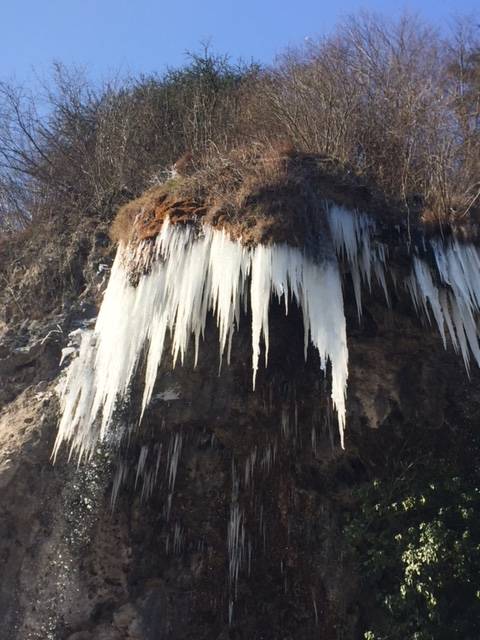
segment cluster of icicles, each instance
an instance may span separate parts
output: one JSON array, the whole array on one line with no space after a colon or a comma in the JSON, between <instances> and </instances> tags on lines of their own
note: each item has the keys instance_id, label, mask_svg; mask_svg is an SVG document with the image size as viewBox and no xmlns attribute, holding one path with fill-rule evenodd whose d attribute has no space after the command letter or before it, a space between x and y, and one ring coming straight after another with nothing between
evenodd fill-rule
<instances>
[{"instance_id":1,"label":"cluster of icicles","mask_svg":"<svg viewBox=\"0 0 480 640\"><path fill-rule=\"evenodd\" d=\"M101 309L94 330L84 331L78 356L69 366L61 394L62 415L54 453L64 441L70 444L70 451L80 458L92 455L98 441L105 437L113 420L115 408L126 398L142 357L146 353L145 374L140 420L151 399L168 332L171 337L171 356L174 367L178 360L183 363L192 336L196 361L208 314L213 312L219 331L220 363L224 357L229 362L233 335L239 324L242 310L251 312L253 389L255 385L263 337L265 362L267 367L269 339L269 307L273 295L284 302L286 314L292 300L303 313L306 358L309 343L318 351L322 371L331 362L331 399L337 413L342 447L345 422L345 405L348 371L348 354L341 277L336 255L347 262L352 277L359 318L362 310L361 293L363 286L371 287L373 277L380 284L389 305L386 246L375 240L375 225L368 216L331 205L327 214L334 251L314 259L301 250L284 244L248 248L230 238L226 232L206 227L200 233L192 227L165 222L156 240L150 268L133 287L129 280L127 263L133 259L140 263L144 258L140 249L134 257L128 245L119 247ZM476 319L480 304L480 258L476 247L451 241L446 245L434 240L430 246L436 262L435 268L416 254L412 255L412 272L404 283L418 311L434 317L446 347L447 332L455 349L461 352L468 371L471 353L480 366L480 352ZM398 286L392 272L390 276L394 286Z\"/></svg>"}]
</instances>

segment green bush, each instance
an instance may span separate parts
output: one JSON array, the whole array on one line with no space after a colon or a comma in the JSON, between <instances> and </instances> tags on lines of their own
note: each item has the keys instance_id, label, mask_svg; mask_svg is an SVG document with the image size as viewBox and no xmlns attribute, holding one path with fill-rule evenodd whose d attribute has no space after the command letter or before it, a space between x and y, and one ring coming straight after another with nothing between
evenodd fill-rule
<instances>
[{"instance_id":1,"label":"green bush","mask_svg":"<svg viewBox=\"0 0 480 640\"><path fill-rule=\"evenodd\" d=\"M366 587L374 593L380 615L372 615L364 636L368 640L473 640L480 637L480 585L478 579L480 567L480 472L475 467L459 470L457 466L432 456L428 463L419 470L413 465L400 477L372 481L358 491L359 511L350 517L346 530L347 538L359 563L359 569Z\"/></svg>"}]
</instances>

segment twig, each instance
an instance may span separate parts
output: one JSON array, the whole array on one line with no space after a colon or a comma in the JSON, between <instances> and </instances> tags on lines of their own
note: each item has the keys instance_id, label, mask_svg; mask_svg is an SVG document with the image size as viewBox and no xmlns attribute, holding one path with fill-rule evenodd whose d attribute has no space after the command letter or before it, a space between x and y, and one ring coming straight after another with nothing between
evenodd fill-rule
<instances>
[{"instance_id":1,"label":"twig","mask_svg":"<svg viewBox=\"0 0 480 640\"><path fill-rule=\"evenodd\" d=\"M21 313L23 317L25 317L25 313L16 296L6 277L2 274L2 277L4 281L6 286L5 288L8 290Z\"/></svg>"}]
</instances>

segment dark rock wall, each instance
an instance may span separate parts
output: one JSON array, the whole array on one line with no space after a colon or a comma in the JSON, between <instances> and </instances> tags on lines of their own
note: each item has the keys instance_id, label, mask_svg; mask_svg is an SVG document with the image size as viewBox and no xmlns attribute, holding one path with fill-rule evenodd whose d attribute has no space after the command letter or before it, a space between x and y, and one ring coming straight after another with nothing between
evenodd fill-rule
<instances>
[{"instance_id":1,"label":"dark rock wall","mask_svg":"<svg viewBox=\"0 0 480 640\"><path fill-rule=\"evenodd\" d=\"M54 335L31 351L16 350L11 330L0 361L3 408L0 419L0 637L15 640L131 640L192 639L353 640L362 637L372 595L363 593L356 563L345 543L343 533L344 514L355 508L353 491L373 472L390 464L403 440L420 434L438 445L445 430L459 429L478 420L480 403L477 371L469 381L459 357L443 350L440 339L416 319L409 304L397 299L389 311L375 293L367 302L363 321L359 327L355 309L347 307L350 358L346 450L339 449L336 421L330 410L328 386L319 371L318 357L310 351L306 364L303 358L303 326L299 312L293 308L287 319L279 308L273 308L270 325L271 341L268 369L259 369L256 392L251 391L251 348L249 322L245 317L234 339L231 365L224 362L219 376L217 332L212 319L200 349L199 365L193 370L191 353L183 367L161 369L153 401L141 426L119 452L108 442L90 463L78 467L63 454L54 466L50 460L59 409L54 391L62 334ZM121 417L122 428L129 428L129 412ZM118 494L114 510L111 504L112 489ZM139 395L133 392L131 416Z\"/></svg>"}]
</instances>

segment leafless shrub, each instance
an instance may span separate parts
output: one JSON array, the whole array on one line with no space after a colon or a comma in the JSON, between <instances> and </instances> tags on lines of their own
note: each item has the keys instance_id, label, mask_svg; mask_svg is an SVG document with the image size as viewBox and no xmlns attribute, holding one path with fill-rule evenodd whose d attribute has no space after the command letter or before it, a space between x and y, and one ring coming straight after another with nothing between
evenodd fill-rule
<instances>
[{"instance_id":1,"label":"leafless shrub","mask_svg":"<svg viewBox=\"0 0 480 640\"><path fill-rule=\"evenodd\" d=\"M478 154L473 151L478 145L478 93L479 44L470 33L469 43L452 39L449 49L435 31L414 18L405 17L393 25L378 18L363 16L344 21L334 36L299 51L288 51L261 90L278 130L289 136L298 148L327 154L349 164L383 188L386 194L404 202L407 211L412 198L419 198L440 216L447 216L455 210L454 202L467 204L466 194L472 188L467 185L463 194L458 193L465 174L470 173L478 179ZM462 61L459 68L452 67L452 61L460 55ZM462 52L467 46L469 53Z\"/></svg>"},{"instance_id":2,"label":"leafless shrub","mask_svg":"<svg viewBox=\"0 0 480 640\"><path fill-rule=\"evenodd\" d=\"M173 164L188 152L177 170L190 176L189 184L205 194L204 184L211 188L208 198L224 204L233 196L240 207L242 190L250 193L253 181L273 181L272 171L281 146L333 159L335 168L342 166L383 191L388 199L401 203L408 217L415 210L433 219L452 221L469 217L480 207L480 43L472 23L459 22L448 41L413 17L406 17L393 24L367 15L345 20L331 37L285 53L272 68L260 68L256 65L232 65L226 57L212 55L207 48L181 69L154 76L109 83L93 88L79 72L56 65L53 86L45 88L42 105L28 93L0 83L0 230L23 227L38 216L100 216L109 220L117 207L149 187L170 177ZM244 172L244 167L257 162L257 169ZM275 167L281 182L281 163Z\"/></svg>"},{"instance_id":3,"label":"leafless shrub","mask_svg":"<svg viewBox=\"0 0 480 640\"><path fill-rule=\"evenodd\" d=\"M98 88L92 88L78 71L70 71L59 65L55 67L53 87L46 87L41 112L36 100L29 94L5 84L0 85L0 227L21 226L38 214L70 212L111 216L114 207L144 190L152 175L168 168L188 149L197 154L212 144L222 146L234 138L239 106L239 86L245 77L255 72L254 67L238 67L229 64L227 58L212 56L206 51L202 56L192 56L191 64L179 71L170 71L163 77L143 77L139 79L108 83Z\"/></svg>"}]
</instances>

